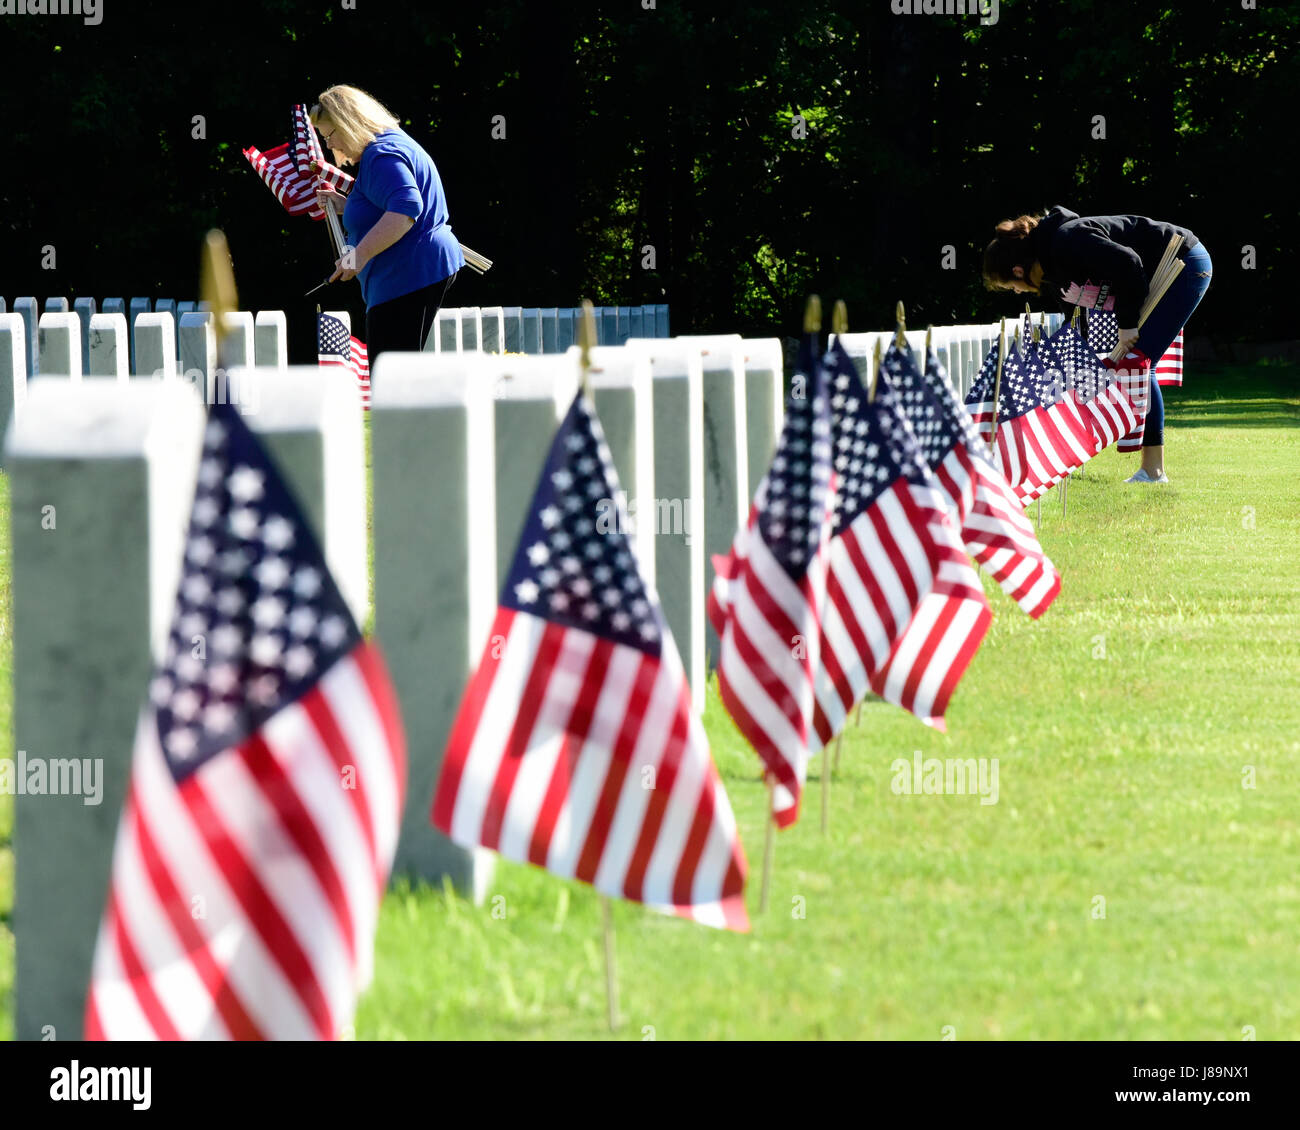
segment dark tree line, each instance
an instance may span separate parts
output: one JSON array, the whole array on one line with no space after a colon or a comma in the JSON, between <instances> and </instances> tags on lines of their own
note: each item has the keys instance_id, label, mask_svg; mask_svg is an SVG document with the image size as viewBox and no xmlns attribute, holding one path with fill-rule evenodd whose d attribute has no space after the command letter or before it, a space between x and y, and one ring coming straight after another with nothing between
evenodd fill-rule
<instances>
[{"instance_id":1,"label":"dark tree line","mask_svg":"<svg viewBox=\"0 0 1300 1130\"><path fill-rule=\"evenodd\" d=\"M289 107L340 81L365 87L390 106L439 163L458 236L497 261L486 278L465 274L451 291L452 304L571 305L585 295L602 304L671 303L674 331L794 334L807 291L848 300L852 326L884 326L902 297L912 325L987 320L1018 308L1015 298L983 291L979 256L996 220L1061 202L1083 213L1139 212L1192 227L1215 255L1216 275L1195 330L1227 339L1294 337L1288 269L1298 241L1287 116L1299 89L1300 8L1279 3L1001 0L997 23L985 28L970 16L894 16L889 0L786 0L782 3L674 0L557 4L510 0L455 5L375 0L200 5L191 9L105 0L97 27L70 17L0 17L0 70L5 85L4 180L0 184L0 294L194 297L199 237L211 225L227 231L245 309L284 308L290 315L293 360L311 360L314 301L301 298L331 262L324 226L283 213L240 154L289 140ZM358 287L328 291L325 306L363 312ZM493 116L504 116L506 138L492 138ZM41 268L45 247L55 247L55 270Z\"/></svg>"}]
</instances>

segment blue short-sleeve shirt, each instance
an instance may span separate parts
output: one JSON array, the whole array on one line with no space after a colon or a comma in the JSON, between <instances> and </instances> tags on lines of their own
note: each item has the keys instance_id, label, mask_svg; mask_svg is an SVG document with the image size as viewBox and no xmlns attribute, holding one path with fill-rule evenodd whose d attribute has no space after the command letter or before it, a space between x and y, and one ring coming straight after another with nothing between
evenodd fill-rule
<instances>
[{"instance_id":1,"label":"blue short-sleeve shirt","mask_svg":"<svg viewBox=\"0 0 1300 1130\"><path fill-rule=\"evenodd\" d=\"M449 214L442 182L432 159L413 139L397 128L378 135L363 151L352 191L348 196L342 217L349 243L356 247L386 211L392 211L414 218L414 224L398 241L369 261L358 274L367 307L419 290L450 275L465 265L464 257L449 224Z\"/></svg>"}]
</instances>

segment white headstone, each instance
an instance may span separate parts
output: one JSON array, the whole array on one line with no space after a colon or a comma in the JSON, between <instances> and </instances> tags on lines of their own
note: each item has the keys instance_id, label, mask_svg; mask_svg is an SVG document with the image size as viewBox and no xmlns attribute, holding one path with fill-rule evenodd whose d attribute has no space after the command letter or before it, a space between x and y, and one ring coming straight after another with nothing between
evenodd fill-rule
<instances>
[{"instance_id":1,"label":"white headstone","mask_svg":"<svg viewBox=\"0 0 1300 1130\"><path fill-rule=\"evenodd\" d=\"M222 315L224 338L220 346L222 363L229 369L237 367L252 367L255 363L254 320L252 313L247 311L230 311Z\"/></svg>"},{"instance_id":2,"label":"white headstone","mask_svg":"<svg viewBox=\"0 0 1300 1130\"><path fill-rule=\"evenodd\" d=\"M377 359L371 408L375 559L375 630L400 704L408 750L407 796L394 870L436 884L445 876L477 901L485 896L494 858L489 851L461 849L431 826L430 813L445 747L467 680L480 659L497 604L495 526L494 429L491 379L482 372L483 358L476 354L412 354L389 352Z\"/></svg>"},{"instance_id":3,"label":"white headstone","mask_svg":"<svg viewBox=\"0 0 1300 1130\"><path fill-rule=\"evenodd\" d=\"M350 373L339 367L293 366L283 370L234 368L229 371L228 399L241 405L246 422L262 439L285 476L321 544L326 561L358 623L364 627L370 610L365 490L366 486L363 426L358 389Z\"/></svg>"},{"instance_id":4,"label":"white headstone","mask_svg":"<svg viewBox=\"0 0 1300 1130\"><path fill-rule=\"evenodd\" d=\"M39 351L38 371L44 374L67 376L79 381L83 372L80 321L76 314L68 312L48 312L42 314L38 323Z\"/></svg>"},{"instance_id":5,"label":"white headstone","mask_svg":"<svg viewBox=\"0 0 1300 1130\"><path fill-rule=\"evenodd\" d=\"M676 347L700 351L703 371L705 556L706 590L711 591L715 576L712 557L729 555L737 531L747 522L751 496L749 492L746 379L744 366L745 348L739 335L705 335L671 338ZM706 648L711 669L716 666L721 646L711 623L706 625Z\"/></svg>"},{"instance_id":6,"label":"white headstone","mask_svg":"<svg viewBox=\"0 0 1300 1130\"><path fill-rule=\"evenodd\" d=\"M502 307L504 329L503 346L501 352L512 353L524 352L523 341L523 311L521 307Z\"/></svg>"},{"instance_id":7,"label":"white headstone","mask_svg":"<svg viewBox=\"0 0 1300 1130\"><path fill-rule=\"evenodd\" d=\"M140 313L134 327L136 355L135 375L140 378L169 378L176 375L175 323L173 315L168 312Z\"/></svg>"},{"instance_id":8,"label":"white headstone","mask_svg":"<svg viewBox=\"0 0 1300 1130\"><path fill-rule=\"evenodd\" d=\"M463 352L463 342L461 317L459 308L443 308L438 311L435 324L431 332L435 343L433 352ZM429 347L426 340L426 352Z\"/></svg>"},{"instance_id":9,"label":"white headstone","mask_svg":"<svg viewBox=\"0 0 1300 1130\"><path fill-rule=\"evenodd\" d=\"M499 354L505 352L505 328L504 324L505 316L502 306L481 309L481 348L483 352Z\"/></svg>"},{"instance_id":10,"label":"white headstone","mask_svg":"<svg viewBox=\"0 0 1300 1130\"><path fill-rule=\"evenodd\" d=\"M707 595L704 550L704 516L703 368L700 351L683 349L666 340L630 340L628 349L642 352L650 362L654 437L654 487L657 533L655 540L656 586L665 617L675 641L692 689L693 707L698 714L704 710L706 692L705 631Z\"/></svg>"},{"instance_id":11,"label":"white headstone","mask_svg":"<svg viewBox=\"0 0 1300 1130\"><path fill-rule=\"evenodd\" d=\"M774 454L783 424L784 408L784 363L782 342L776 338L743 339L746 391L748 498L752 500Z\"/></svg>"},{"instance_id":12,"label":"white headstone","mask_svg":"<svg viewBox=\"0 0 1300 1130\"><path fill-rule=\"evenodd\" d=\"M5 433L11 420L16 420L21 414L26 397L27 383L27 359L25 319L17 312L0 314L0 447L2 447Z\"/></svg>"},{"instance_id":13,"label":"white headstone","mask_svg":"<svg viewBox=\"0 0 1300 1130\"><path fill-rule=\"evenodd\" d=\"M600 421L618 478L623 507L630 517L630 528L623 530L631 535L644 580L653 588L655 584L655 546L658 510L654 490L654 429L650 362L643 353L614 347L596 347L591 350L590 384L597 417ZM598 533L617 528L615 500L598 500L596 517ZM572 345L567 353L580 365L581 348Z\"/></svg>"},{"instance_id":14,"label":"white headstone","mask_svg":"<svg viewBox=\"0 0 1300 1130\"><path fill-rule=\"evenodd\" d=\"M479 307L459 307L461 326L461 350L468 352L481 350L482 333L481 322L481 311Z\"/></svg>"},{"instance_id":15,"label":"white headstone","mask_svg":"<svg viewBox=\"0 0 1300 1130\"><path fill-rule=\"evenodd\" d=\"M118 313L92 314L88 330L89 350L86 369L87 376L110 378L124 382L130 379L127 317Z\"/></svg>"},{"instance_id":16,"label":"white headstone","mask_svg":"<svg viewBox=\"0 0 1300 1130\"><path fill-rule=\"evenodd\" d=\"M181 314L178 331L179 341L179 371L182 376L193 382L200 376L205 380L213 374L217 366L215 329L210 312L188 311Z\"/></svg>"},{"instance_id":17,"label":"white headstone","mask_svg":"<svg viewBox=\"0 0 1300 1130\"><path fill-rule=\"evenodd\" d=\"M578 361L565 354L534 357L499 357L484 355L483 377L495 398L495 445L497 590L504 582L523 531L526 515L557 428L573 400L578 384Z\"/></svg>"},{"instance_id":18,"label":"white headstone","mask_svg":"<svg viewBox=\"0 0 1300 1130\"><path fill-rule=\"evenodd\" d=\"M286 368L288 363L287 354L287 325L285 312L277 310L263 310L256 313L254 332L254 344L255 364L260 367Z\"/></svg>"},{"instance_id":19,"label":"white headstone","mask_svg":"<svg viewBox=\"0 0 1300 1130\"><path fill-rule=\"evenodd\" d=\"M527 354L538 354L542 352L541 310L537 308L521 308L521 321L522 333L520 351Z\"/></svg>"},{"instance_id":20,"label":"white headstone","mask_svg":"<svg viewBox=\"0 0 1300 1130\"><path fill-rule=\"evenodd\" d=\"M23 296L15 299L14 310L24 321L25 340L27 353L26 362L26 371L29 376L39 372L38 327L39 314L35 297Z\"/></svg>"},{"instance_id":21,"label":"white headstone","mask_svg":"<svg viewBox=\"0 0 1300 1130\"><path fill-rule=\"evenodd\" d=\"M80 321L81 334L82 356L87 365L87 370L89 373L89 339L90 319L96 312L96 303L93 297L79 297L72 303L72 311L77 314Z\"/></svg>"},{"instance_id":22,"label":"white headstone","mask_svg":"<svg viewBox=\"0 0 1300 1130\"><path fill-rule=\"evenodd\" d=\"M16 1034L19 1039L80 1039L85 997L137 726L154 663L162 659L173 612L204 421L202 407L190 389L174 383L114 383L45 377L33 383L24 415L8 437L7 460L12 493L15 757L27 760L79 759L81 793L15 796L15 834Z\"/></svg>"}]
</instances>

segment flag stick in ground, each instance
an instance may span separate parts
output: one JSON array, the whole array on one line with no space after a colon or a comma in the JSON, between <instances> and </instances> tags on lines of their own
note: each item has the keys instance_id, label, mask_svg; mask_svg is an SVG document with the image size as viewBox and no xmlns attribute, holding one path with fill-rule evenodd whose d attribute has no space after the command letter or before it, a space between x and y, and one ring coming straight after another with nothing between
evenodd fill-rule
<instances>
[{"instance_id":1,"label":"flag stick in ground","mask_svg":"<svg viewBox=\"0 0 1300 1130\"><path fill-rule=\"evenodd\" d=\"M1000 329L998 341L998 359L996 373L992 391L992 416L989 446L992 451L998 423L1000 387L1005 349L1005 316L1000 321Z\"/></svg>"},{"instance_id":2,"label":"flag stick in ground","mask_svg":"<svg viewBox=\"0 0 1300 1130\"><path fill-rule=\"evenodd\" d=\"M612 921L612 912L609 897L602 895L600 899L602 910L606 975L607 1015L609 1030L613 1032L619 1027L618 991Z\"/></svg>"},{"instance_id":3,"label":"flag stick in ground","mask_svg":"<svg viewBox=\"0 0 1300 1130\"><path fill-rule=\"evenodd\" d=\"M775 819L773 814L774 797L773 776L769 773L764 776L768 794L766 829L764 849L759 911L765 914L768 904L769 883L773 861Z\"/></svg>"},{"instance_id":4,"label":"flag stick in ground","mask_svg":"<svg viewBox=\"0 0 1300 1130\"><path fill-rule=\"evenodd\" d=\"M609 896L601 895L607 1007L607 1019L610 1032L614 1032L619 1025L617 972L615 958L615 942ZM591 364L590 351L596 340L593 303L583 298L578 335L580 350L580 378L583 395L590 400L592 396L589 375Z\"/></svg>"},{"instance_id":5,"label":"flag stick in ground","mask_svg":"<svg viewBox=\"0 0 1300 1130\"><path fill-rule=\"evenodd\" d=\"M821 813L821 830L824 836L828 831L829 823L829 797L831 778L834 770L837 766L842 735L842 730L837 739L833 756L829 749L823 749ZM832 328L838 338L848 332L847 309L843 300L837 300L833 308L832 319ZM823 618L819 614L819 623Z\"/></svg>"}]
</instances>

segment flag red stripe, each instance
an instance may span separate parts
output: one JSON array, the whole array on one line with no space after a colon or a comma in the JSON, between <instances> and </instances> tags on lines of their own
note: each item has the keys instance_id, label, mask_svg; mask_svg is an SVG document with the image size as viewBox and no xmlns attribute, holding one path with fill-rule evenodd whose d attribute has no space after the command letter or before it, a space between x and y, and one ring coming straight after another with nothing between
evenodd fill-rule
<instances>
[{"instance_id":1,"label":"flag red stripe","mask_svg":"<svg viewBox=\"0 0 1300 1130\"><path fill-rule=\"evenodd\" d=\"M210 994L215 1008L233 1039L242 1040L260 1040L264 1037L246 1010L225 972L215 961L207 941L196 925L186 900L173 881L170 871L136 800L134 788L128 802L128 812L141 861L159 904L170 923L180 945L194 966L195 972Z\"/></svg>"},{"instance_id":2,"label":"flag red stripe","mask_svg":"<svg viewBox=\"0 0 1300 1130\"><path fill-rule=\"evenodd\" d=\"M676 713L655 776L655 785L646 808L638 841L626 873L624 890L626 897L641 901L646 870L659 835L668 801L688 738L689 715L679 709Z\"/></svg>"},{"instance_id":3,"label":"flag red stripe","mask_svg":"<svg viewBox=\"0 0 1300 1130\"><path fill-rule=\"evenodd\" d=\"M142 964L120 914L114 889L110 886L106 914L123 970L129 983L134 997L154 1033L158 1038L171 1041L180 1040L180 1032L176 1029L151 984L148 970Z\"/></svg>"},{"instance_id":4,"label":"flag red stripe","mask_svg":"<svg viewBox=\"0 0 1300 1130\"><path fill-rule=\"evenodd\" d=\"M307 715L322 745L341 774L349 767L356 769L354 755L323 695L314 690L298 701ZM353 776L350 788L344 789L365 840L371 867L382 890L386 880L386 867L379 857L365 777L358 770Z\"/></svg>"},{"instance_id":5,"label":"flag red stripe","mask_svg":"<svg viewBox=\"0 0 1300 1130\"><path fill-rule=\"evenodd\" d=\"M513 610L499 607L486 645L467 687L447 742L431 817L435 826L445 834L451 835L456 799L465 767L499 665L499 640L508 640L514 616Z\"/></svg>"},{"instance_id":6,"label":"flag red stripe","mask_svg":"<svg viewBox=\"0 0 1300 1130\"><path fill-rule=\"evenodd\" d=\"M519 707L513 722L511 732L502 753L483 817L480 835L481 845L498 851L505 813L522 758L527 749L544 697L545 688L548 683L563 642L565 632L563 628L548 621L543 630L536 656L521 694Z\"/></svg>"},{"instance_id":7,"label":"flag red stripe","mask_svg":"<svg viewBox=\"0 0 1300 1130\"><path fill-rule=\"evenodd\" d=\"M592 723L596 706L604 685L604 676L614 646L608 640L600 639L589 653L582 677L579 693L564 728L564 736L539 810L535 819L528 857L530 862L545 868L551 838L568 792L574 767L580 756Z\"/></svg>"},{"instance_id":8,"label":"flag red stripe","mask_svg":"<svg viewBox=\"0 0 1300 1130\"><path fill-rule=\"evenodd\" d=\"M177 791L206 844L215 863L226 879L231 892L242 907L248 922L258 934L312 1020L320 1039L332 1039L330 1009L314 971L292 930L231 837L205 793L199 773L186 779Z\"/></svg>"},{"instance_id":9,"label":"flag red stripe","mask_svg":"<svg viewBox=\"0 0 1300 1130\"><path fill-rule=\"evenodd\" d=\"M588 884L594 881L612 827L617 805L641 729L647 707L659 670L659 664L648 656L643 656L635 677L619 733L615 741L598 802L590 823L574 876Z\"/></svg>"},{"instance_id":10,"label":"flag red stripe","mask_svg":"<svg viewBox=\"0 0 1300 1130\"><path fill-rule=\"evenodd\" d=\"M252 735L241 745L241 752L250 774L259 786L281 827L316 878L322 893L333 914L350 963L356 960L355 926L345 890L318 827L288 775L277 761L260 730ZM318 696L319 692L313 688L304 698Z\"/></svg>"}]
</instances>

